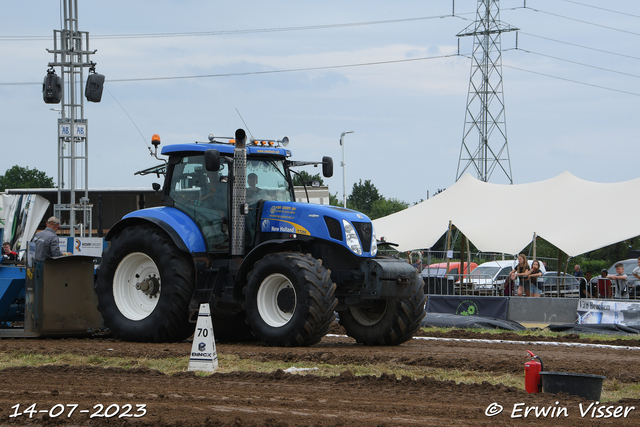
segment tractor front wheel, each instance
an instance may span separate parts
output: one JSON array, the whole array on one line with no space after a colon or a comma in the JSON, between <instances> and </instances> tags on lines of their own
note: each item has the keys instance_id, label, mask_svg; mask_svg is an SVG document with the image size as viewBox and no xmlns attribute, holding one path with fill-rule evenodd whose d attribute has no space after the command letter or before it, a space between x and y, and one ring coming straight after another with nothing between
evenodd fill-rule
<instances>
[{"instance_id":1,"label":"tractor front wheel","mask_svg":"<svg viewBox=\"0 0 640 427\"><path fill-rule=\"evenodd\" d=\"M334 311L337 301L334 295L336 286L331 280L329 271L322 265L322 261L311 256L293 252L283 252L268 255L256 263L253 270L249 273L247 285L244 290L245 298L244 308L247 315L247 321L257 339L271 346L307 346L318 342L326 334L334 317Z\"/></svg>"}]
</instances>

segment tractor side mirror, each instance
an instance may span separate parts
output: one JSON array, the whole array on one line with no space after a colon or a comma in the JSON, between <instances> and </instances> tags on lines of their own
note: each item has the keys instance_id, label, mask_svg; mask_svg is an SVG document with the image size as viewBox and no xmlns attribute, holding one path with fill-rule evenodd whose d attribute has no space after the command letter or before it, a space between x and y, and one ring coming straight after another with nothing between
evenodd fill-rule
<instances>
[{"instance_id":1,"label":"tractor side mirror","mask_svg":"<svg viewBox=\"0 0 640 427\"><path fill-rule=\"evenodd\" d=\"M213 149L209 149L205 151L205 167L207 171L215 172L220 170L220 155L218 150Z\"/></svg>"},{"instance_id":2,"label":"tractor side mirror","mask_svg":"<svg viewBox=\"0 0 640 427\"><path fill-rule=\"evenodd\" d=\"M324 156L322 160L322 164L323 176L327 178L329 178L333 176L333 162L332 158L328 156Z\"/></svg>"}]
</instances>

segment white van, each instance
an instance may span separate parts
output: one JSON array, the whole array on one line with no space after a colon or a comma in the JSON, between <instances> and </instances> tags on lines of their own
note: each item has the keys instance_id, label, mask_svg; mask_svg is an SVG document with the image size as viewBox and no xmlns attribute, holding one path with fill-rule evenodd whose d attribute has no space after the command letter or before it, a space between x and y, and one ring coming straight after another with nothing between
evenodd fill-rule
<instances>
[{"instance_id":1,"label":"white van","mask_svg":"<svg viewBox=\"0 0 640 427\"><path fill-rule=\"evenodd\" d=\"M505 280L509 274L515 267L517 264L517 259L512 260L492 261L481 264L471 272L468 280L474 284L474 289L494 289L498 291L504 287ZM543 263L540 263L540 269L543 274L547 271L546 270ZM530 268L532 264L532 260L527 260Z\"/></svg>"}]
</instances>

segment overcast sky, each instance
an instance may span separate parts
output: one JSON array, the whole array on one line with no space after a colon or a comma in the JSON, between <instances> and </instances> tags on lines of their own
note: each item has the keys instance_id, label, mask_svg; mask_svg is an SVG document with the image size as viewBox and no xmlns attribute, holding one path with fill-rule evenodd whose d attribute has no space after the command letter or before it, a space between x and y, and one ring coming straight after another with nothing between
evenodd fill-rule
<instances>
[{"instance_id":1,"label":"overcast sky","mask_svg":"<svg viewBox=\"0 0 640 427\"><path fill-rule=\"evenodd\" d=\"M464 125L473 38L460 38L460 57L456 35L475 20L477 0L456 0L454 13L452 0L378 1L191 1L147 0L103 2L79 0L79 30L88 31L98 72L107 76L101 103L85 103L85 115L89 122L89 187L94 188L149 187L155 178L133 176L134 172L158 164L146 148L153 133L161 135L163 145L206 140L208 134L227 136L243 125L237 108L255 138L289 138L294 160L319 160L326 154L334 158L335 175L324 182L342 199L342 150L338 142L342 131L355 131L346 136L347 195L356 181L370 179L383 196L413 203L455 183ZM640 176L640 148L637 118L640 100L640 3L636 0L501 0L501 21L520 29L516 43L515 32L502 34L504 95L511 166L514 184L540 181L568 171L582 179L599 182L626 181ZM42 101L41 83L54 56L45 50L53 47L53 30L61 28L59 0L4 1L0 18L0 100L2 104L0 174L15 164L43 170L57 181L57 113ZM600 203L600 195L567 193L567 202ZM505 183L504 173L495 172L490 182ZM208 77L126 81L122 80L194 76ZM530 195L536 203L544 204L544 195Z\"/></svg>"}]
</instances>

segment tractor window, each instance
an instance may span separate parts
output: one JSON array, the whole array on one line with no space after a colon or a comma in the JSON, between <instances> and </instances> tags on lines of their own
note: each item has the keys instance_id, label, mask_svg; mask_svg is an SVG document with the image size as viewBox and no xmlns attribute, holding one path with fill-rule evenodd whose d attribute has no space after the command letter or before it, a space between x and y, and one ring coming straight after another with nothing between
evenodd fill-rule
<instances>
[{"instance_id":1,"label":"tractor window","mask_svg":"<svg viewBox=\"0 0 640 427\"><path fill-rule=\"evenodd\" d=\"M228 232L227 228L228 208L227 186L229 179L229 165L223 162L219 171L215 172L208 172L204 166L204 155L184 157L173 169L169 191L169 195L174 201L174 206L187 214L198 224L202 231L209 252L228 252Z\"/></svg>"},{"instance_id":2,"label":"tractor window","mask_svg":"<svg viewBox=\"0 0 640 427\"><path fill-rule=\"evenodd\" d=\"M288 181L287 182L283 161L247 159L247 204L253 205L262 200L294 201L291 195L291 190Z\"/></svg>"}]
</instances>

